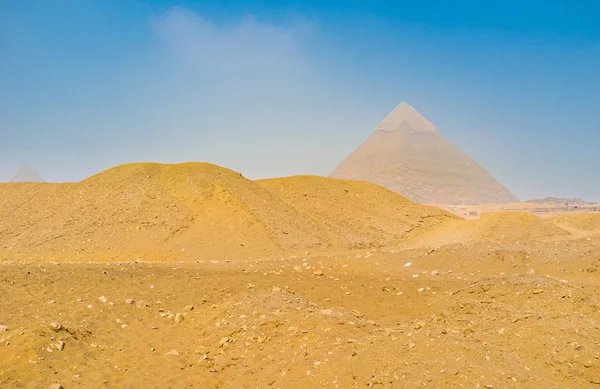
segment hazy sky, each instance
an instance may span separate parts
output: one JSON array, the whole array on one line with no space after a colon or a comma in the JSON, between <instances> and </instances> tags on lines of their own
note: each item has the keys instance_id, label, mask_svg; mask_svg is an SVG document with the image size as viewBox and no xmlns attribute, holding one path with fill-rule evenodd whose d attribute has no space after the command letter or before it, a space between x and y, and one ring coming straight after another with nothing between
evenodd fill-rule
<instances>
[{"instance_id":1,"label":"hazy sky","mask_svg":"<svg viewBox=\"0 0 600 389\"><path fill-rule=\"evenodd\" d=\"M207 161L237 170L250 178L303 174L328 175L400 101L406 101L436 125L440 131L522 199L543 196L566 196L600 200L600 2L592 0L418 1L336 0L268 1L0 0L0 181L9 179L23 163L31 163L47 181L76 181L118 164L139 161Z\"/></svg>"}]
</instances>

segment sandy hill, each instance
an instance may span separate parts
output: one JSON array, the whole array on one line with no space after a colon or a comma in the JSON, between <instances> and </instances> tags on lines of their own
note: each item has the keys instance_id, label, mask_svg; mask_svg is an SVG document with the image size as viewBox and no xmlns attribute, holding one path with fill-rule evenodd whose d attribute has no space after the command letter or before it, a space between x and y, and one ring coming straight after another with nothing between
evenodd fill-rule
<instances>
[{"instance_id":1,"label":"sandy hill","mask_svg":"<svg viewBox=\"0 0 600 389\"><path fill-rule=\"evenodd\" d=\"M255 183L230 170L204 163L170 165L143 163L116 167L77 183L60 184L32 183L0 184L0 260L59 261L159 260L244 259L340 248L371 247L391 243L412 233L422 225L435 225L453 217L443 211L415 204L397 195L371 184L349 183L331 179L310 179L305 182L290 180L294 185L283 184L281 190L275 189L278 181ZM311 196L312 206L307 207L296 201L301 190ZM356 195L363 196L367 203L358 202ZM331 206L335 199L336 205L326 212L319 211ZM316 195L321 191L330 195L324 197ZM384 202L379 206L377 198Z\"/></svg>"},{"instance_id":2,"label":"sandy hill","mask_svg":"<svg viewBox=\"0 0 600 389\"><path fill-rule=\"evenodd\" d=\"M11 178L10 182L44 182L44 180L35 170L32 166L26 164Z\"/></svg>"},{"instance_id":3,"label":"sandy hill","mask_svg":"<svg viewBox=\"0 0 600 389\"><path fill-rule=\"evenodd\" d=\"M587 214L573 214L555 217L550 220L558 226L577 235L589 235L600 234L600 213L589 213Z\"/></svg>"},{"instance_id":4,"label":"sandy hill","mask_svg":"<svg viewBox=\"0 0 600 389\"><path fill-rule=\"evenodd\" d=\"M571 237L569 232L549 221L525 212L494 212L483 215L476 220L460 220L447 223L417 238L413 241L419 244L439 246L456 243L463 244L469 244L483 242L508 243L512 242L546 240L559 240Z\"/></svg>"},{"instance_id":5,"label":"sandy hill","mask_svg":"<svg viewBox=\"0 0 600 389\"><path fill-rule=\"evenodd\" d=\"M378 184L419 203L436 204L460 204L505 203L518 201L508 190L494 179L489 173L456 147L438 131L434 125L406 103L400 103L376 128L372 135L340 164L330 176L336 178L364 180Z\"/></svg>"},{"instance_id":6,"label":"sandy hill","mask_svg":"<svg viewBox=\"0 0 600 389\"><path fill-rule=\"evenodd\" d=\"M423 233L448 221L459 219L437 208L418 204L377 185L361 181L352 181L313 176L295 176L290 177L256 181L257 183L291 206L314 224L323 230L329 241L334 242L336 247L353 248L391 245L403 239Z\"/></svg>"}]
</instances>

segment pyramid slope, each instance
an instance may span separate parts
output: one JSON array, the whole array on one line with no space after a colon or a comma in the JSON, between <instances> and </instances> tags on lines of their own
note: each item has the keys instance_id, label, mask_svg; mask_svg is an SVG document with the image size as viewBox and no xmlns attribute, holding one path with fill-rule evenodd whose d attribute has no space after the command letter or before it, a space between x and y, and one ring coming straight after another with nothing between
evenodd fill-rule
<instances>
[{"instance_id":1,"label":"pyramid slope","mask_svg":"<svg viewBox=\"0 0 600 389\"><path fill-rule=\"evenodd\" d=\"M489 173L456 147L446 138L428 121L406 103L402 103L379 125L368 139L336 168L330 177L367 181L380 185L419 203L473 205L487 203L508 203L518 201L508 190L494 179Z\"/></svg>"},{"instance_id":2,"label":"pyramid slope","mask_svg":"<svg viewBox=\"0 0 600 389\"><path fill-rule=\"evenodd\" d=\"M30 165L26 164L11 178L10 182L46 182Z\"/></svg>"}]
</instances>

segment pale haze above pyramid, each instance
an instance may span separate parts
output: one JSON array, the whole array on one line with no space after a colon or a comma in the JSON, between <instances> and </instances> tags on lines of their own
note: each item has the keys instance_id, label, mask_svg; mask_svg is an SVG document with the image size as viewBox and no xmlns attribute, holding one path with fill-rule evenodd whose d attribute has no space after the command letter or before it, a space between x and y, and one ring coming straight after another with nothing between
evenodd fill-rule
<instances>
[{"instance_id":1,"label":"pale haze above pyramid","mask_svg":"<svg viewBox=\"0 0 600 389\"><path fill-rule=\"evenodd\" d=\"M13 177L10 181L14 183L19 182L45 182L32 166L25 164Z\"/></svg>"},{"instance_id":2,"label":"pale haze above pyramid","mask_svg":"<svg viewBox=\"0 0 600 389\"><path fill-rule=\"evenodd\" d=\"M455 146L437 130L435 126L409 105L403 102L396 107L375 129L373 133L351 154L336 168L331 177L345 179L361 180L375 183L417 202L427 204L470 205L489 203L495 204L515 202L519 200L484 169Z\"/></svg>"}]
</instances>

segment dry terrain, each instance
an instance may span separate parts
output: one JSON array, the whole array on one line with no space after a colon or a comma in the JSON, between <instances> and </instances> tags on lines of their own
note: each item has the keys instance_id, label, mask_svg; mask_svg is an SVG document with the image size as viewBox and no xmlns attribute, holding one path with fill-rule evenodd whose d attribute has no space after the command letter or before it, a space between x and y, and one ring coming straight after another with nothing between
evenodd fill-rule
<instances>
[{"instance_id":1,"label":"dry terrain","mask_svg":"<svg viewBox=\"0 0 600 389\"><path fill-rule=\"evenodd\" d=\"M0 184L0 388L189 388L600 388L600 219L593 214L542 219L527 213L491 213L475 220L463 220L437 208L422 206L372 184L315 177L294 177L252 182L231 171L207 164L164 165L140 164L117 167L76 184Z\"/></svg>"},{"instance_id":2,"label":"dry terrain","mask_svg":"<svg viewBox=\"0 0 600 389\"><path fill-rule=\"evenodd\" d=\"M591 213L600 214L600 204L593 203L579 204L570 204L567 210L564 202L559 203L537 202L515 202L517 203L497 204L482 204L474 206L446 205L436 205L436 206L462 218L469 219L475 219L483 214L493 212L526 212L542 218L548 218L560 216L578 215Z\"/></svg>"}]
</instances>

